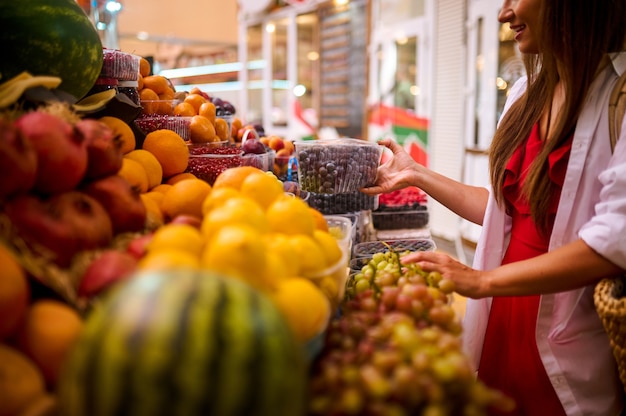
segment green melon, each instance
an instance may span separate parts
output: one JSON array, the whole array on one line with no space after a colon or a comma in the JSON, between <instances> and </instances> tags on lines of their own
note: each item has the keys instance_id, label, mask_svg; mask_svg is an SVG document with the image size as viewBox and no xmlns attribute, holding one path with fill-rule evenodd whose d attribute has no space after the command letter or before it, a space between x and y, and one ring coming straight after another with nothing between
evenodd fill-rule
<instances>
[{"instance_id":1,"label":"green melon","mask_svg":"<svg viewBox=\"0 0 626 416\"><path fill-rule=\"evenodd\" d=\"M103 58L102 44L97 31L85 13L74 0L25 0L17 1L1 0L0 5L0 44L2 44L2 59L0 63L0 82L6 81L22 72L27 71L34 75L48 75L61 77L62 82L58 89L68 92L79 99L85 96L96 82L102 68Z\"/></svg>"},{"instance_id":2,"label":"green melon","mask_svg":"<svg viewBox=\"0 0 626 416\"><path fill-rule=\"evenodd\" d=\"M67 416L145 415L150 416L238 415L296 416L304 414L307 376L305 360L281 314L267 297L239 280L220 277L211 272L177 270L168 272L142 272L134 276L113 292L86 319L85 332L70 355L59 385L60 414Z\"/></svg>"}]
</instances>

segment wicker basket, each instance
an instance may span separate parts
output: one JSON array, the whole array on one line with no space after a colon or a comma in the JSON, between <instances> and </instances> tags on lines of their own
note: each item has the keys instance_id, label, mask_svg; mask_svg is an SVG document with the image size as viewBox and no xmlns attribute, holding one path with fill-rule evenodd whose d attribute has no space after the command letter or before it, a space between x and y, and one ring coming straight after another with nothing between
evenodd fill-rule
<instances>
[{"instance_id":1,"label":"wicker basket","mask_svg":"<svg viewBox=\"0 0 626 416\"><path fill-rule=\"evenodd\" d=\"M604 279L597 284L594 293L594 302L598 313L609 336L611 347L618 366L619 375L626 393L626 293L624 293L626 277L618 277L620 278Z\"/></svg>"}]
</instances>

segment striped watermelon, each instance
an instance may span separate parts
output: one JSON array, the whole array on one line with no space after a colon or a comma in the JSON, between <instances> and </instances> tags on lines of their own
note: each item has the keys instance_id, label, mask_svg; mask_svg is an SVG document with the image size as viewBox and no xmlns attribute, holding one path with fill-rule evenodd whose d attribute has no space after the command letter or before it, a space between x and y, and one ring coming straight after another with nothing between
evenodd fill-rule
<instances>
[{"instance_id":1,"label":"striped watermelon","mask_svg":"<svg viewBox=\"0 0 626 416\"><path fill-rule=\"evenodd\" d=\"M89 92L101 72L103 60L102 44L97 31L85 13L74 0L23 0L17 1L1 0L0 5L0 43L2 47L2 59L0 63L0 83L5 81L24 71L28 71L33 75L48 75L61 77L62 82L59 88L80 99Z\"/></svg>"},{"instance_id":2,"label":"striped watermelon","mask_svg":"<svg viewBox=\"0 0 626 416\"><path fill-rule=\"evenodd\" d=\"M60 382L59 399L62 416L144 415L149 416L240 415L295 416L303 414L305 405L306 368L301 349L295 342L281 315L269 299L239 280L220 277L209 271L176 270L168 272L140 272L120 287L87 317L85 331L71 355Z\"/></svg>"}]
</instances>

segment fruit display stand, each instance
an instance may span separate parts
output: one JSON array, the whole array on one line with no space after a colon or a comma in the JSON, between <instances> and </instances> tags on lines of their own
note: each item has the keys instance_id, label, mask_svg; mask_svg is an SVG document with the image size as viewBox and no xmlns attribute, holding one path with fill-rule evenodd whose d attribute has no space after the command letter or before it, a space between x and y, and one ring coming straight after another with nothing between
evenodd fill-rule
<instances>
[{"instance_id":1,"label":"fruit display stand","mask_svg":"<svg viewBox=\"0 0 626 416\"><path fill-rule=\"evenodd\" d=\"M47 73L46 65L26 69L0 83L0 175L0 205L0 415L65 416L143 414L310 416L314 415L485 414L489 407L509 408L511 402L479 382L460 346L461 323L449 304L454 286L436 273L425 273L416 266L401 267L399 259L404 252L432 247L396 245L377 236L372 215L379 203L378 198L356 198L358 189L374 181L381 148L355 139L300 145L265 133L261 126L244 126L227 104L198 90L179 95L165 79L151 75L146 59L121 53L106 54L128 63L132 74L106 74L119 78L136 76L139 104L118 90L89 91L111 62L90 58L89 51L102 51L96 37L85 36L77 52L67 46L74 35L66 32L65 49L48 61L72 64L57 73ZM267 162L261 168L240 163L203 180L191 170L195 149L232 148ZM186 138L168 124L145 132L133 121L157 114L189 122ZM91 25L72 0L36 0L66 8L87 32ZM21 23L38 26L41 20L19 17ZM16 14L3 4L1 18ZM63 85L69 85L75 96L68 98ZM360 259L359 267L349 268L352 259ZM88 64L93 71L75 71Z\"/></svg>"}]
</instances>

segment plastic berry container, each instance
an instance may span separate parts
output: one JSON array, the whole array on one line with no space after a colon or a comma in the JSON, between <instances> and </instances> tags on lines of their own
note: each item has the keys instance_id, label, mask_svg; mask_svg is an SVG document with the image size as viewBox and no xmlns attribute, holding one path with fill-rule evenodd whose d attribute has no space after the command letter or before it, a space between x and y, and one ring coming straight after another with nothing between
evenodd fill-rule
<instances>
[{"instance_id":1,"label":"plastic berry container","mask_svg":"<svg viewBox=\"0 0 626 416\"><path fill-rule=\"evenodd\" d=\"M308 192L306 200L309 206L318 210L326 215L333 215L351 212L356 212L364 210L375 210L378 206L378 196L367 195L359 191L354 192L331 194Z\"/></svg>"},{"instance_id":2,"label":"plastic berry container","mask_svg":"<svg viewBox=\"0 0 626 416\"><path fill-rule=\"evenodd\" d=\"M265 171L269 171L273 163L272 152L268 152L263 154L244 154L240 147L230 146L227 141L202 144L188 144L190 156L188 164L187 171L213 186L217 176L225 170L233 167L246 166L252 166Z\"/></svg>"},{"instance_id":3,"label":"plastic berry container","mask_svg":"<svg viewBox=\"0 0 626 416\"><path fill-rule=\"evenodd\" d=\"M383 151L382 147L377 144L358 139L348 138L301 141L294 142L296 156L298 164L298 181L303 190L323 194L330 194L358 192L360 188L374 184Z\"/></svg>"},{"instance_id":4,"label":"plastic berry container","mask_svg":"<svg viewBox=\"0 0 626 416\"><path fill-rule=\"evenodd\" d=\"M372 212L373 225L375 229L380 230L416 229L426 227L429 222L429 212L425 206L421 206L416 209L410 210L388 210Z\"/></svg>"},{"instance_id":5,"label":"plastic berry container","mask_svg":"<svg viewBox=\"0 0 626 416\"><path fill-rule=\"evenodd\" d=\"M101 76L106 77L115 78L119 80L137 81L139 77L139 69L140 57L136 55L125 52L115 49L103 48L103 63L101 71Z\"/></svg>"},{"instance_id":6,"label":"plastic berry container","mask_svg":"<svg viewBox=\"0 0 626 416\"><path fill-rule=\"evenodd\" d=\"M392 250L401 254L406 252L425 251L434 251L436 248L435 242L431 239L396 239L394 240L384 240L363 242L355 245L353 256L354 259L361 258L370 258L375 254L381 252L383 253Z\"/></svg>"},{"instance_id":7,"label":"plastic berry container","mask_svg":"<svg viewBox=\"0 0 626 416\"><path fill-rule=\"evenodd\" d=\"M153 131L163 129L168 129L173 131L180 135L185 140L190 140L190 127L191 117L174 116L164 115L142 115L134 120L134 123L137 128L145 134L147 134Z\"/></svg>"}]
</instances>

